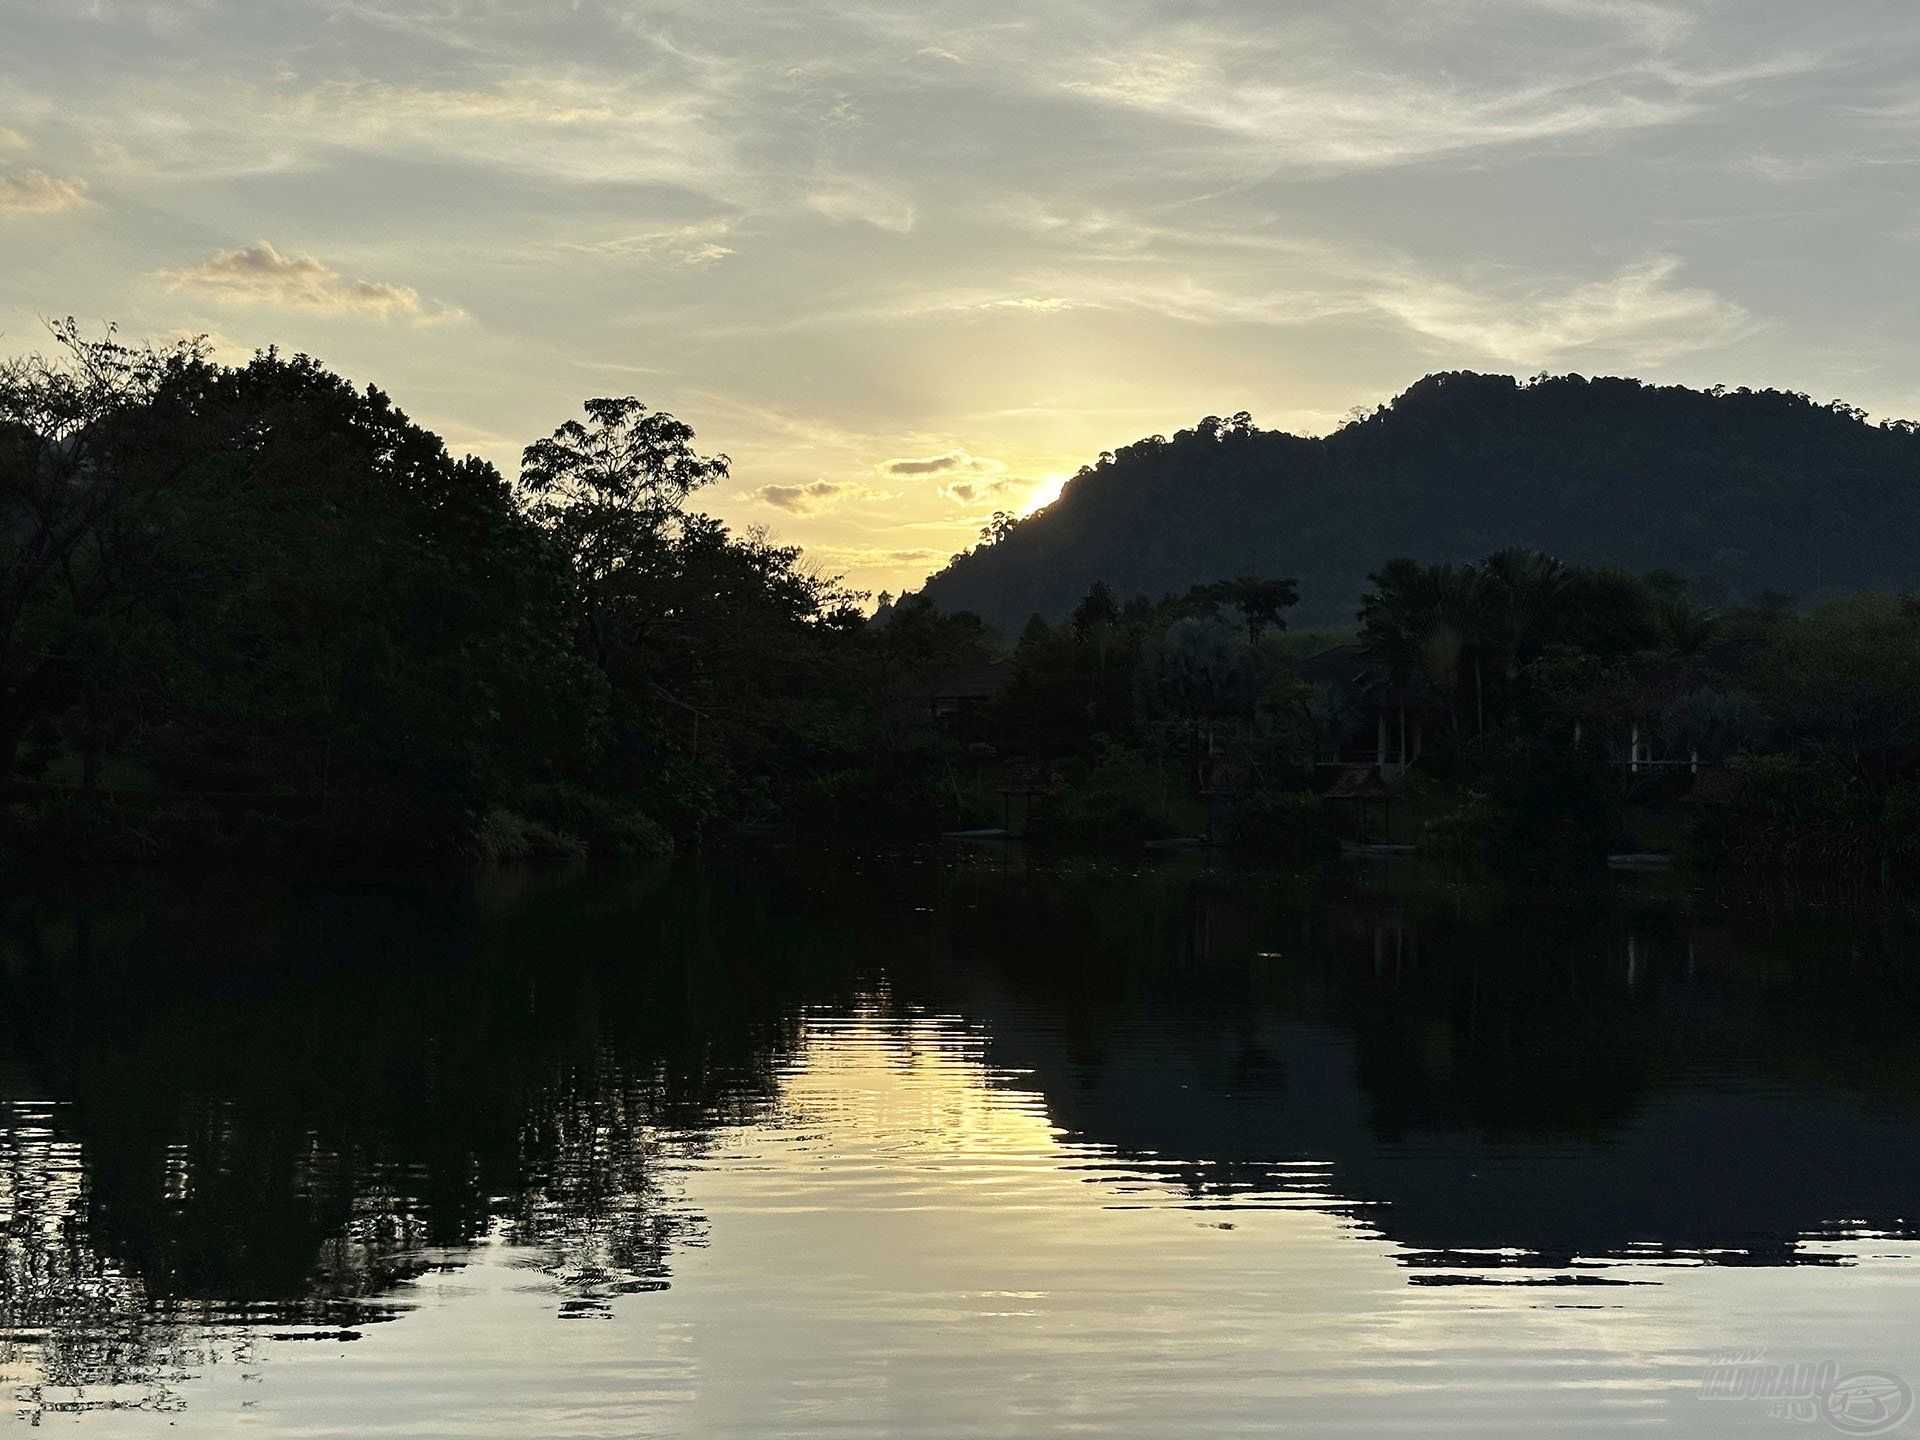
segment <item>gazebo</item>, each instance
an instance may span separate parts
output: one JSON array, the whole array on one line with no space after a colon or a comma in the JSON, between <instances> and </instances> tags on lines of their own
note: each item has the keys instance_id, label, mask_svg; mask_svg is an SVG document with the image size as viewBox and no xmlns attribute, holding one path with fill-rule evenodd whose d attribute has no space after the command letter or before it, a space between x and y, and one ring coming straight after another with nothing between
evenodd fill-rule
<instances>
[{"instance_id":1,"label":"gazebo","mask_svg":"<svg viewBox=\"0 0 1920 1440\"><path fill-rule=\"evenodd\" d=\"M1364 838L1366 827L1366 806L1373 801L1383 805L1383 838L1391 841L1391 803L1395 788L1384 779L1379 766L1344 766L1321 794L1330 802L1352 801L1355 806L1355 814L1360 833Z\"/></svg>"}]
</instances>

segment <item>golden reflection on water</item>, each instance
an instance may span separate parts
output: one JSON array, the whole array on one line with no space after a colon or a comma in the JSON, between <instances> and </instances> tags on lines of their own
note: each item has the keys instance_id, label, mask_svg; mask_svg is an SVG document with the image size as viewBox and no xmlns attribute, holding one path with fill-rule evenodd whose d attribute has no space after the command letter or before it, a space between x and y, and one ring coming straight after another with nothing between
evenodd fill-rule
<instances>
[{"instance_id":1,"label":"golden reflection on water","mask_svg":"<svg viewBox=\"0 0 1920 1440\"><path fill-rule=\"evenodd\" d=\"M391 1324L280 1326L269 1340L234 1313L133 1323L137 1284L85 1249L85 1155L60 1138L53 1108L16 1106L6 1132L0 1187L12 1291L53 1297L61 1313L15 1311L3 1372L20 1415L100 1434L363 1436L903 1435L1604 1434L1752 1435L1765 1416L1752 1405L1697 1397L1710 1354L1741 1345L1785 1357L1891 1364L1889 1323L1920 1301L1920 1249L1907 1242L1851 1243L1845 1267L1716 1268L1653 1253L1588 1265L1616 1283L1598 1289L1413 1283L1438 1272L1482 1279L1513 1255L1451 1256L1416 1274L1371 1207L1343 1198L1340 1168L1322 1157L1273 1155L1265 1186L1217 1180L1188 1158L1122 1152L1064 1130L1027 1074L995 1065L993 1036L981 1023L915 1010L878 991L849 1005L806 1009L768 1098L715 1128L675 1128L638 1109L597 1110L584 1121L583 1152L645 1157L644 1206L671 1218L667 1289L603 1287L587 1305L571 1287L596 1253L522 1244L504 1219L477 1245L423 1256L391 1290ZM88 1335L89 1315L120 1326L112 1362L77 1377L65 1351ZM636 1185L632 1176L590 1174L583 1183Z\"/></svg>"}]
</instances>

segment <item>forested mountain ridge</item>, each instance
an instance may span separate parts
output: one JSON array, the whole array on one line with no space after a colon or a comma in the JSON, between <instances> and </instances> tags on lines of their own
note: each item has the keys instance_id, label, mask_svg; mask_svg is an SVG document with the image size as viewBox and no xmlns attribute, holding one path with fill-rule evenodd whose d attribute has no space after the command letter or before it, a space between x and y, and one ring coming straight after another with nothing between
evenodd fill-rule
<instances>
[{"instance_id":1,"label":"forested mountain ridge","mask_svg":"<svg viewBox=\"0 0 1920 1440\"><path fill-rule=\"evenodd\" d=\"M1869 423L1862 411L1788 392L1655 387L1629 379L1568 376L1533 379L1455 371L1428 376L1387 405L1320 440L1256 428L1245 414L1130 445L1081 470L1054 503L930 577L923 593L944 611L975 610L1009 636L1034 612L1056 620L1101 579L1121 596L1185 591L1189 585L1242 574L1297 577L1301 598L1294 625L1350 624L1368 575L1386 555L1457 561L1513 545L1638 572L1665 568L1736 598L1774 589L1808 599L1847 590L1920 586L1920 428L1909 422Z\"/></svg>"}]
</instances>

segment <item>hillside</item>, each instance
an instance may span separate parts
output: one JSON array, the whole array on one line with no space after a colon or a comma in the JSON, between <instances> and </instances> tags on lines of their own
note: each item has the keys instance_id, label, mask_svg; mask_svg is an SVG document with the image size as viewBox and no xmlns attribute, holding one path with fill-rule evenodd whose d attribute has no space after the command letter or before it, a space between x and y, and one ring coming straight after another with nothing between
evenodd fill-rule
<instances>
[{"instance_id":1,"label":"hillside","mask_svg":"<svg viewBox=\"0 0 1920 1440\"><path fill-rule=\"evenodd\" d=\"M1511 544L1537 548L1571 561L1674 571L1734 597L1775 589L1807 599L1847 589L1920 587L1920 429L1906 422L1874 425L1853 409L1776 391L1703 391L1573 375L1533 380L1460 372L1431 375L1376 412L1320 440L1255 428L1244 415L1141 441L1100 458L1000 543L979 548L930 578L924 592L943 610L973 610L1010 635L1034 612L1057 619L1098 579L1122 596L1183 590L1192 583L1246 574L1297 577L1302 591L1295 626L1350 623L1369 572L1391 556L1465 560Z\"/></svg>"}]
</instances>

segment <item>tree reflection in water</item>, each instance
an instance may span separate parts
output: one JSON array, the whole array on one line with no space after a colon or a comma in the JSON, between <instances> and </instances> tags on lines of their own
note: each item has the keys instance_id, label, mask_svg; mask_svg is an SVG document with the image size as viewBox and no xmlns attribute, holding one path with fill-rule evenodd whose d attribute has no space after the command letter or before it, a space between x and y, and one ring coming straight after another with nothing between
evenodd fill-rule
<instances>
[{"instance_id":1,"label":"tree reflection in water","mask_svg":"<svg viewBox=\"0 0 1920 1440\"><path fill-rule=\"evenodd\" d=\"M678 1178L736 1127L779 1120L782 1071L802 1053L808 1012L961 1014L984 1035L984 1073L1017 1073L1067 1135L1212 1206L1283 1196L1358 1215L1395 1244L1409 1281L1487 1282L1530 1267L1544 1284L1574 1262L1665 1255L1706 1263L1795 1264L1831 1260L1805 1244L1818 1235L1913 1234L1920 1182L1920 1082L1910 1041L1920 998L1911 928L1896 918L1702 915L1614 891L1509 896L1451 883L1229 876L1199 867L1057 873L981 864L810 864L692 866L670 875L526 870L466 883L114 882L97 893L20 894L0 915L0 1369L26 1413L109 1405L176 1406L185 1376L259 1362L262 1337L351 1335L407 1312L408 1281L491 1254L528 1270L562 1319L606 1315L618 1297L667 1285L676 1251L705 1241L706 1223Z\"/></svg>"},{"instance_id":2,"label":"tree reflection in water","mask_svg":"<svg viewBox=\"0 0 1920 1440\"><path fill-rule=\"evenodd\" d=\"M0 1230L5 1242L0 1318L7 1374L29 1410L172 1405L180 1378L213 1363L250 1363L259 1334L346 1334L405 1312L403 1281L460 1263L476 1244L497 1244L544 1280L562 1317L601 1314L613 1296L665 1286L674 1247L699 1241L704 1223L673 1191L663 1160L697 1156L713 1126L737 1123L767 1103L777 1056L792 1041L791 1009L758 1000L771 973L735 981L694 954L681 927L690 913L651 905L659 876L595 887L599 906L555 903L569 887L558 877L504 876L477 887L283 887L184 895L155 885L69 905L43 897L13 907L5 937L0 1098L21 1097L0 1113Z\"/></svg>"}]
</instances>

